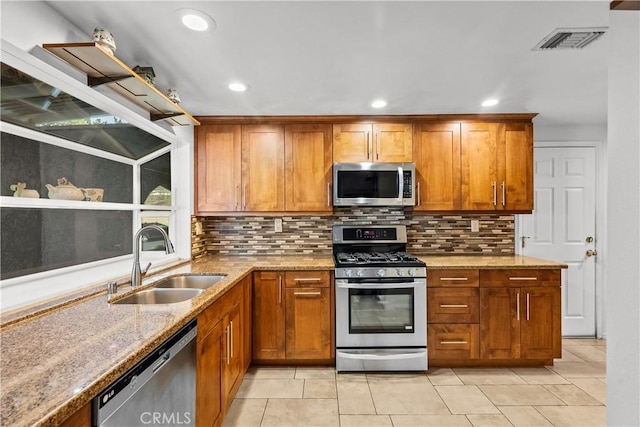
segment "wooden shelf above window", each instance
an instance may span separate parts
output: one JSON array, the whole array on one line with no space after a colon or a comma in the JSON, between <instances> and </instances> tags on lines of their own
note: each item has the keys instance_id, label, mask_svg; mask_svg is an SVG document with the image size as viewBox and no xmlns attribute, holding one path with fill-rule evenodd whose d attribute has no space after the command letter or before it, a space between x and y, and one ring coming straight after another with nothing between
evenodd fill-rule
<instances>
[{"instance_id":1,"label":"wooden shelf above window","mask_svg":"<svg viewBox=\"0 0 640 427\"><path fill-rule=\"evenodd\" d=\"M151 121L166 120L175 126L200 125L199 121L194 118L177 104L168 99L165 95L117 58L107 52L94 42L86 42L82 43L46 44L42 47L87 74L89 86L106 85L143 108L149 112Z\"/></svg>"}]
</instances>

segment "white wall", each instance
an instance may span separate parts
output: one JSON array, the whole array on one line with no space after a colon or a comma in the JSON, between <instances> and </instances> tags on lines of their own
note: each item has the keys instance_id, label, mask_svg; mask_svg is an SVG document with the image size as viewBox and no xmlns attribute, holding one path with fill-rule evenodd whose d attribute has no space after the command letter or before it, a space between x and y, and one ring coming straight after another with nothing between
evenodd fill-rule
<instances>
[{"instance_id":1,"label":"white wall","mask_svg":"<svg viewBox=\"0 0 640 427\"><path fill-rule=\"evenodd\" d=\"M608 234L606 279L607 321L608 338L607 345L607 390L608 424L614 426L640 426L640 210L640 50L640 11L611 11L609 35L610 41L609 73L608 152Z\"/></svg>"}]
</instances>

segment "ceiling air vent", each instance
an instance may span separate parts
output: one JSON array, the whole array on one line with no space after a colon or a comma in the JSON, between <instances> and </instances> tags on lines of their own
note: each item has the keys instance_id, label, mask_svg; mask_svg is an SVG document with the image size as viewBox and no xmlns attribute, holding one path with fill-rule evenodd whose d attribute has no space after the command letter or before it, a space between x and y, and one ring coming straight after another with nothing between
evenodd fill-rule
<instances>
[{"instance_id":1,"label":"ceiling air vent","mask_svg":"<svg viewBox=\"0 0 640 427\"><path fill-rule=\"evenodd\" d=\"M559 28L555 30L535 46L532 50L554 50L563 49L567 50L574 49L581 49L597 39L605 33L607 28L605 27L596 27L592 28Z\"/></svg>"}]
</instances>

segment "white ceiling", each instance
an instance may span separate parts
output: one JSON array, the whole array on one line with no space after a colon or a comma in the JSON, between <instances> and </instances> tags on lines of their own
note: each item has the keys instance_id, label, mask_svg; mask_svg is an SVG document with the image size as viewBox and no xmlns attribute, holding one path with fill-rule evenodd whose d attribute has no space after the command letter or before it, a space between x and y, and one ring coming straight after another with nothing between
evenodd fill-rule
<instances>
[{"instance_id":1,"label":"white ceiling","mask_svg":"<svg viewBox=\"0 0 640 427\"><path fill-rule=\"evenodd\" d=\"M116 56L129 65L153 66L156 74L155 86L164 91L171 86L178 89L183 107L193 115L271 115L410 114L504 112L539 112L535 124L556 125L605 124L607 115L607 64L608 38L606 34L582 50L541 52L530 49L556 28L608 26L609 1L420 1L354 2L320 1L257 2L179 1L147 1L47 1L53 8L89 35L95 27L102 27L113 33L117 44ZM218 24L214 32L198 33L183 28L175 11L186 7L198 9L210 15ZM232 93L226 86L235 79L247 82L252 89L244 93ZM376 98L387 99L388 107L376 111L368 105ZM490 108L479 106L486 97L499 97L502 103Z\"/></svg>"}]
</instances>

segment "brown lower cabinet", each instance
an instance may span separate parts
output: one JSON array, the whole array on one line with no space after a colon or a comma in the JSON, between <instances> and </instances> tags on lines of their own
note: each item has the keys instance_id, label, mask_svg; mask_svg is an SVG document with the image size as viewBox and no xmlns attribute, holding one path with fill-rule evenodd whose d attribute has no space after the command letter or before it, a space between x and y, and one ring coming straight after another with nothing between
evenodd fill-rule
<instances>
[{"instance_id":1,"label":"brown lower cabinet","mask_svg":"<svg viewBox=\"0 0 640 427\"><path fill-rule=\"evenodd\" d=\"M198 316L197 360L196 371L196 426L200 427L221 425L223 419L242 381L243 375L251 361L247 356L245 349L246 335L251 332L247 325L250 321L250 315L247 311L245 300L246 294L250 295L251 277L249 275L219 299Z\"/></svg>"},{"instance_id":2,"label":"brown lower cabinet","mask_svg":"<svg viewBox=\"0 0 640 427\"><path fill-rule=\"evenodd\" d=\"M332 301L333 297L333 289L330 285L330 271L264 271L254 273L253 294L253 359L258 362L329 361L334 360Z\"/></svg>"},{"instance_id":3,"label":"brown lower cabinet","mask_svg":"<svg viewBox=\"0 0 640 427\"><path fill-rule=\"evenodd\" d=\"M428 350L430 366L493 366L553 364L553 358L561 358L561 340L560 269L533 269L447 270L428 270L428 289L427 293L428 307Z\"/></svg>"}]
</instances>

